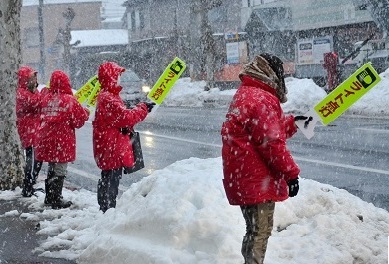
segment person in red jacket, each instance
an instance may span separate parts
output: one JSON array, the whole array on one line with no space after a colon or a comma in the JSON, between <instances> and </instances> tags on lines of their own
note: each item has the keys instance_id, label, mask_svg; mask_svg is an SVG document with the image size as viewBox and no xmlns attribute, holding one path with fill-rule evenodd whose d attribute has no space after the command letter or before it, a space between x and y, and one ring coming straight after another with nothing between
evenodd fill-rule
<instances>
[{"instance_id":1,"label":"person in red jacket","mask_svg":"<svg viewBox=\"0 0 389 264\"><path fill-rule=\"evenodd\" d=\"M230 204L240 206L244 218L246 222L246 233L243 239L241 252L245 260L245 264L263 263L267 246L267 242L273 227L273 219L275 203L296 195L299 188L298 182L299 168L293 159L286 145L286 139L290 138L297 130L293 115L285 116L280 104L287 102L287 92L284 80L283 63L278 57L266 53L255 57L253 61L245 65L239 75L242 82L233 98L221 130L222 140L223 182L227 198Z\"/></svg>"},{"instance_id":2,"label":"person in red jacket","mask_svg":"<svg viewBox=\"0 0 389 264\"><path fill-rule=\"evenodd\" d=\"M323 53L324 61L323 67L326 69L327 73L327 93L331 92L338 86L340 82L339 77L340 77L339 68L338 63L339 65L338 57L337 53L333 52Z\"/></svg>"},{"instance_id":3,"label":"person in red jacket","mask_svg":"<svg viewBox=\"0 0 389 264\"><path fill-rule=\"evenodd\" d=\"M155 104L141 102L131 109L127 109L119 94L122 89L119 82L120 76L126 69L113 62L107 62L100 65L98 72L98 79L101 85L101 90L97 98L97 103L94 122L92 122L93 126L93 145L94 157L98 167L102 170L101 174L101 178L98 182L97 195L98 202L101 211L105 212L110 208L115 208L118 193L119 181L122 176L122 172L124 168L133 166L134 162L132 147L128 134L136 124L144 120Z\"/></svg>"},{"instance_id":4,"label":"person in red jacket","mask_svg":"<svg viewBox=\"0 0 389 264\"><path fill-rule=\"evenodd\" d=\"M76 156L76 143L75 128L81 128L88 119L89 115L89 110L82 107L73 95L70 83L69 77L62 71L57 70L52 73L50 81L50 88L41 101L41 114L42 124L40 129L36 151L36 158L41 161L48 162L48 174L45 183L46 196L45 199L45 204L51 204L53 209L67 208L73 204L69 201L61 201L63 184L67 173L67 163L75 160Z\"/></svg>"},{"instance_id":5,"label":"person in red jacket","mask_svg":"<svg viewBox=\"0 0 389 264\"><path fill-rule=\"evenodd\" d=\"M36 182L36 179L40 171L42 164L42 162L36 160L34 156L34 148L37 142L36 139L40 123L40 95L37 89L38 84L37 81L37 71L27 66L22 66L18 72L18 84L16 96L16 103L17 127L22 146L25 150L26 156L26 162L24 170L24 179L23 183L22 196L27 197L31 197L34 192L33 186Z\"/></svg>"}]
</instances>

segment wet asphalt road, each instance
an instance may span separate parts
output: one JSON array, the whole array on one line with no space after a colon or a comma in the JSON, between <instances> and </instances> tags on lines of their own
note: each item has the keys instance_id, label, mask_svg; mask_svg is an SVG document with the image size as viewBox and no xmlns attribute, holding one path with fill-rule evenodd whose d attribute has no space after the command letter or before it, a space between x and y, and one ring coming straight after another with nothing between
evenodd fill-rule
<instances>
[{"instance_id":1,"label":"wet asphalt road","mask_svg":"<svg viewBox=\"0 0 389 264\"><path fill-rule=\"evenodd\" d=\"M389 210L389 184L387 180L389 176L389 119L348 116L340 118L328 126L318 125L315 129L315 135L312 139L308 140L299 132L288 142L288 146L301 168L301 177L312 179L338 187L343 188L367 201L385 209ZM142 142L142 147L146 165L145 169L130 175L124 175L121 184L121 189L124 190L133 183L159 169L166 167L176 161L192 157L207 158L219 157L221 153L221 147L220 128L225 116L226 109L168 108L161 107L135 128L141 132ZM69 179L70 181L87 189L95 191L97 182L100 172L94 163L92 151L92 128L90 122L77 132L77 161L71 165Z\"/></svg>"},{"instance_id":2,"label":"wet asphalt road","mask_svg":"<svg viewBox=\"0 0 389 264\"><path fill-rule=\"evenodd\" d=\"M345 189L366 201L370 202L389 211L389 165L389 119L352 117L341 117L330 126L316 126L314 139L308 140L299 132L288 141L288 145L301 170L301 177L315 180ZM135 129L141 132L142 145L146 168L131 175L124 175L120 187L122 191L126 190L130 185L144 177L177 161L191 157L206 158L220 157L221 153L221 142L219 132L227 109L160 108ZM31 252L42 238L36 235L36 223L13 217L1 217L0 222L0 263L15 264L52 264L75 263L64 259L52 259L39 257ZM76 185L90 190L95 191L100 172L94 163L92 148L92 125L88 123L77 132L77 160L69 166L69 175L67 180ZM29 212L28 208L17 202L0 201L0 215L16 209L20 212Z\"/></svg>"},{"instance_id":3,"label":"wet asphalt road","mask_svg":"<svg viewBox=\"0 0 389 264\"><path fill-rule=\"evenodd\" d=\"M39 241L43 238L35 233L38 231L37 222L33 221L28 221L18 217L7 216L5 217L0 217L0 264L11 264L75 264L76 262L68 260L43 257L40 257L32 252L39 245ZM24 212L26 213L31 210L21 203L15 200L9 201L0 200L0 215L17 209L20 213Z\"/></svg>"}]
</instances>

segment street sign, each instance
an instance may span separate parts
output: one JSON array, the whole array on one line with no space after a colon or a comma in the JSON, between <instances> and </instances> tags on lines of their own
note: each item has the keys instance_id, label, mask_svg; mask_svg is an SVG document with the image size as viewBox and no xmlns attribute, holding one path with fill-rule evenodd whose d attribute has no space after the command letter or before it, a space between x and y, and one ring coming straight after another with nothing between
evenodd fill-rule
<instances>
[{"instance_id":1,"label":"street sign","mask_svg":"<svg viewBox=\"0 0 389 264\"><path fill-rule=\"evenodd\" d=\"M326 125L334 121L340 116L352 105L377 84L381 79L380 77L370 63L366 63L352 74L350 77L343 82L320 102L313 107L309 112L305 114L310 119L306 120L296 121L296 124L305 136L309 139L314 136L313 130L318 120L325 125Z\"/></svg>"},{"instance_id":2,"label":"street sign","mask_svg":"<svg viewBox=\"0 0 389 264\"><path fill-rule=\"evenodd\" d=\"M186 67L186 63L177 57L167 66L167 67L157 81L150 92L147 97L158 105L162 104L164 99L170 91L174 84L179 78L184 71Z\"/></svg>"}]
</instances>

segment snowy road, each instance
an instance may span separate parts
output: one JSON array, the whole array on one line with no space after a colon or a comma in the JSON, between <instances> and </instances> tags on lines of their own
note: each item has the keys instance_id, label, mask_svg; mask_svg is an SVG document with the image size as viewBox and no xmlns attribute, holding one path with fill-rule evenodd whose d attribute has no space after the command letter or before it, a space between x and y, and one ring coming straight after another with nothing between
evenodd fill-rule
<instances>
[{"instance_id":1,"label":"snowy road","mask_svg":"<svg viewBox=\"0 0 389 264\"><path fill-rule=\"evenodd\" d=\"M309 141L299 132L288 144L302 171L300 177L313 179L323 183L328 183L334 186L345 189L367 201L372 202L377 206L389 209L389 195L387 191L389 187L389 172L388 168L389 160L389 129L388 120L350 117L340 119L334 122L332 126L320 126L315 129L315 137ZM192 157L207 158L220 156L221 146L219 131L227 109L169 108L160 108L135 129L141 132L143 153L145 158L146 168L132 175L124 175L120 187L124 191L128 186L156 170L161 169L176 161ZM100 172L94 163L92 149L92 131L91 124L89 123L77 132L77 161L69 167L69 180L87 189L95 191Z\"/></svg>"}]
</instances>

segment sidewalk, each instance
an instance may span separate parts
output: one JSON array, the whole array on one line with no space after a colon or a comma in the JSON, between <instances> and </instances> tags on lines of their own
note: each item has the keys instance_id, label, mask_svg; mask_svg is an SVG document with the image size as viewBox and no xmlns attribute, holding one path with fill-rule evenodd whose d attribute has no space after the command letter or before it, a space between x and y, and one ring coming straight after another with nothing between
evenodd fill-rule
<instances>
[{"instance_id":1,"label":"sidewalk","mask_svg":"<svg viewBox=\"0 0 389 264\"><path fill-rule=\"evenodd\" d=\"M9 212L17 209L20 213L29 212L29 209L17 199L13 200L0 200L0 263L13 264L55 264L76 263L76 262L64 259L58 259L42 257L38 257L38 253L31 253L38 246L38 242L44 238L36 234L39 228L38 223L36 222L24 220L17 216L12 215L8 216L4 216L4 213Z\"/></svg>"}]
</instances>

